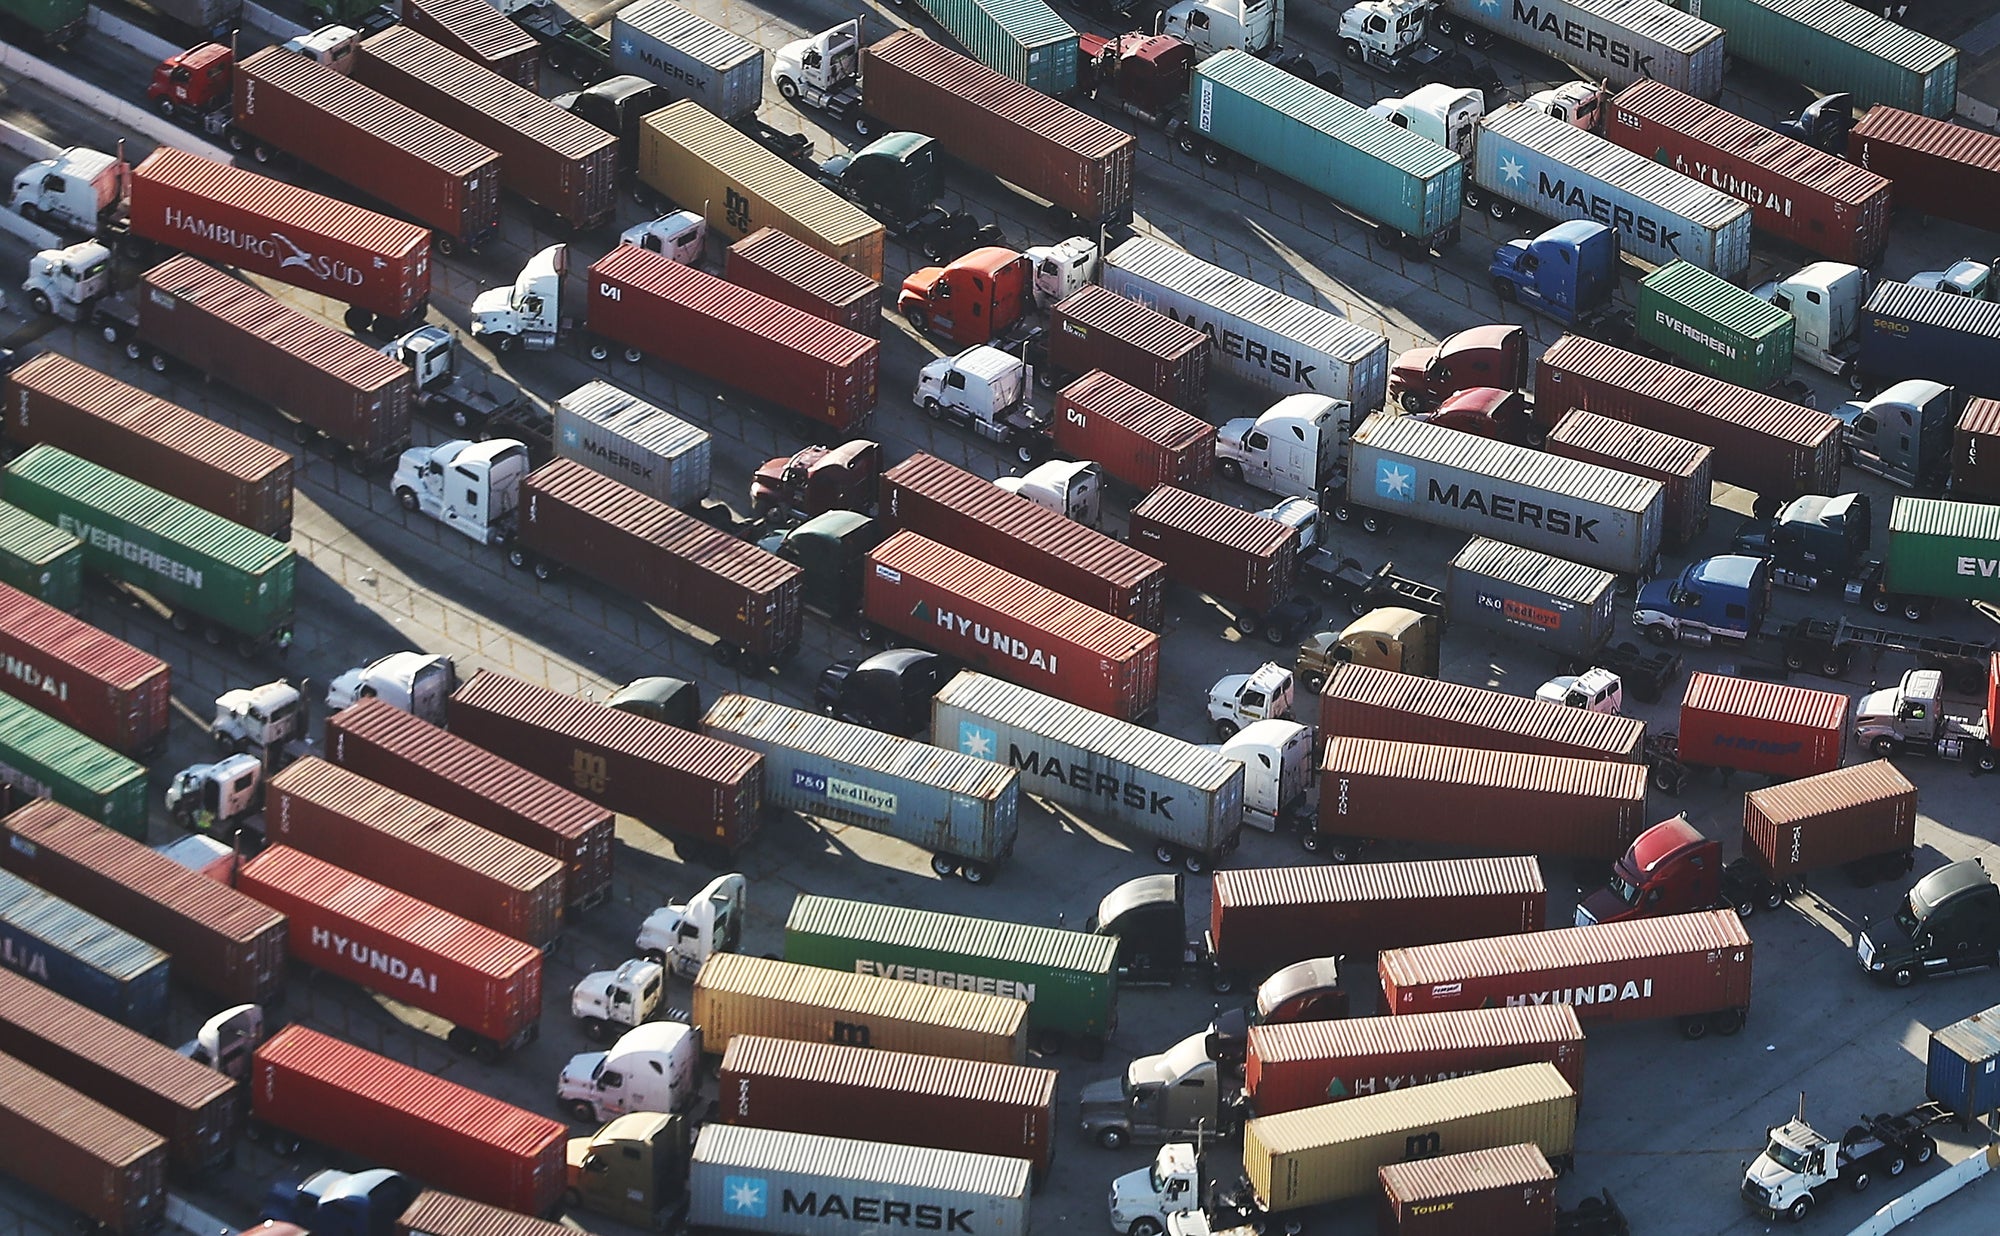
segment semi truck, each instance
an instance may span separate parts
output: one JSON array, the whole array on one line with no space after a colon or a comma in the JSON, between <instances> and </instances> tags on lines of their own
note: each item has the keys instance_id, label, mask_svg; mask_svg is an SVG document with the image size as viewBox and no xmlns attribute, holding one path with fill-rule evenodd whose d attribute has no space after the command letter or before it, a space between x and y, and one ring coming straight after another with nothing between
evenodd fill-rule
<instances>
[{"instance_id":1,"label":"semi truck","mask_svg":"<svg viewBox=\"0 0 2000 1236\"><path fill-rule=\"evenodd\" d=\"M1927 1165L1936 1154L1936 1142L1926 1129L1951 1117L1951 1111L1932 1101L1898 1114L1880 1113L1864 1117L1836 1140L1820 1133L1805 1121L1802 1096L1800 1114L1782 1125L1769 1126L1763 1152L1746 1167L1740 1190L1749 1209L1769 1221L1782 1217L1796 1223L1807 1217L1821 1194L1838 1184L1855 1193L1865 1191L1876 1177L1897 1179L1911 1166Z\"/></svg>"},{"instance_id":2,"label":"semi truck","mask_svg":"<svg viewBox=\"0 0 2000 1236\"><path fill-rule=\"evenodd\" d=\"M1866 694L1856 702L1854 712L1854 741L1878 755L1919 754L1967 762L1983 773L2000 766L2000 745L1994 742L1993 725L2000 712L2000 652L1991 656L1983 710L1975 715L1954 714L1944 690L1944 673L1938 669L1921 669L1904 672L1896 686Z\"/></svg>"},{"instance_id":3,"label":"semi truck","mask_svg":"<svg viewBox=\"0 0 2000 1236\"><path fill-rule=\"evenodd\" d=\"M2000 892L1977 858L1948 863L1918 880L1889 917L1864 922L1856 936L1855 955L1860 968L1874 980L1905 988L1919 977L2000 966Z\"/></svg>"}]
</instances>

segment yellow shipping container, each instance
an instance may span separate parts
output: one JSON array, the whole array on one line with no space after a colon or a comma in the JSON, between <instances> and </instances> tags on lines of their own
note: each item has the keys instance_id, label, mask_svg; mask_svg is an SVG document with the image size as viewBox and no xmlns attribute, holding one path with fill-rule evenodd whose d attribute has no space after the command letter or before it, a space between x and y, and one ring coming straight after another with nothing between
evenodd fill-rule
<instances>
[{"instance_id":1,"label":"yellow shipping container","mask_svg":"<svg viewBox=\"0 0 2000 1236\"><path fill-rule=\"evenodd\" d=\"M716 954L703 965L694 984L692 1017L702 1033L704 1052L722 1053L734 1035L746 1034L1019 1065L1026 1063L1026 1001L1017 998L993 996L737 954Z\"/></svg>"},{"instance_id":2,"label":"yellow shipping container","mask_svg":"<svg viewBox=\"0 0 2000 1236\"><path fill-rule=\"evenodd\" d=\"M723 235L728 245L766 226L790 235L879 282L882 278L884 227L872 217L693 101L683 100L642 118L637 172L642 182L684 209L703 211L710 227Z\"/></svg>"},{"instance_id":3,"label":"yellow shipping container","mask_svg":"<svg viewBox=\"0 0 2000 1236\"><path fill-rule=\"evenodd\" d=\"M1522 1143L1535 1143L1552 1162L1573 1154L1578 1096L1552 1064L1535 1063L1254 1119L1244 1127L1244 1168L1258 1199L1269 1211L1278 1212L1376 1193L1378 1168L1387 1164Z\"/></svg>"}]
</instances>

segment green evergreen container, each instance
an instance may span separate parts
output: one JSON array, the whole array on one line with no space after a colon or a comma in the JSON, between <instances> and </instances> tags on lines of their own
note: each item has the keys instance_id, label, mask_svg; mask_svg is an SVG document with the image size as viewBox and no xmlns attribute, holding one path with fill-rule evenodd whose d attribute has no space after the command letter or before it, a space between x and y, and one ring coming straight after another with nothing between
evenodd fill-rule
<instances>
[{"instance_id":1,"label":"green evergreen container","mask_svg":"<svg viewBox=\"0 0 2000 1236\"><path fill-rule=\"evenodd\" d=\"M1694 264L1683 261L1659 268L1638 283L1637 332L1641 341L1678 359L1689 368L1753 390L1766 391L1790 374L1796 326L1792 314Z\"/></svg>"},{"instance_id":2,"label":"green evergreen container","mask_svg":"<svg viewBox=\"0 0 2000 1236\"><path fill-rule=\"evenodd\" d=\"M0 503L0 581L66 612L80 611L83 549L79 539L11 504Z\"/></svg>"},{"instance_id":3,"label":"green evergreen container","mask_svg":"<svg viewBox=\"0 0 2000 1236\"><path fill-rule=\"evenodd\" d=\"M1958 49L1843 0L1695 0L1680 7L1725 30L1727 51L1732 58L1807 85L1820 94L1844 92L1853 94L1857 112L1882 103L1935 118L1949 117L1957 104Z\"/></svg>"},{"instance_id":4,"label":"green evergreen container","mask_svg":"<svg viewBox=\"0 0 2000 1236\"><path fill-rule=\"evenodd\" d=\"M125 582L152 594L181 617L198 618L251 644L288 637L292 621L296 555L290 546L53 447L42 444L31 449L6 466L4 498L76 535L83 543L83 560L90 570Z\"/></svg>"},{"instance_id":5,"label":"green evergreen container","mask_svg":"<svg viewBox=\"0 0 2000 1236\"><path fill-rule=\"evenodd\" d=\"M3 0L0 4L0 11L17 23L34 31L46 43L59 45L68 43L83 32L87 18L87 0Z\"/></svg>"},{"instance_id":6,"label":"green evergreen container","mask_svg":"<svg viewBox=\"0 0 2000 1236\"><path fill-rule=\"evenodd\" d=\"M918 0L922 8L962 45L970 57L1007 77L1052 96L1063 96L1075 92L1078 72L1078 33L1043 0Z\"/></svg>"},{"instance_id":7,"label":"green evergreen container","mask_svg":"<svg viewBox=\"0 0 2000 1236\"><path fill-rule=\"evenodd\" d=\"M1890 592L1915 596L2000 602L2000 505L1897 497L1890 514L1883 586Z\"/></svg>"},{"instance_id":8,"label":"green evergreen container","mask_svg":"<svg viewBox=\"0 0 2000 1236\"><path fill-rule=\"evenodd\" d=\"M32 797L47 797L130 837L144 841L147 830L147 769L10 696L0 695L0 777Z\"/></svg>"}]
</instances>

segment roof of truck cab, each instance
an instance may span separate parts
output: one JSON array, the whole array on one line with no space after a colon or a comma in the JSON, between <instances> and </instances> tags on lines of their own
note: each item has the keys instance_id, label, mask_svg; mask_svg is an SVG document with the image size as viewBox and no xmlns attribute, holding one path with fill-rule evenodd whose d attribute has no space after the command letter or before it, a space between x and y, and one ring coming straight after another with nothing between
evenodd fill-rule
<instances>
[{"instance_id":1,"label":"roof of truck cab","mask_svg":"<svg viewBox=\"0 0 2000 1236\"><path fill-rule=\"evenodd\" d=\"M1731 554L1708 558L1697 565L1695 577L1700 583L1727 587L1750 588L1764 566L1765 560L1749 555Z\"/></svg>"}]
</instances>

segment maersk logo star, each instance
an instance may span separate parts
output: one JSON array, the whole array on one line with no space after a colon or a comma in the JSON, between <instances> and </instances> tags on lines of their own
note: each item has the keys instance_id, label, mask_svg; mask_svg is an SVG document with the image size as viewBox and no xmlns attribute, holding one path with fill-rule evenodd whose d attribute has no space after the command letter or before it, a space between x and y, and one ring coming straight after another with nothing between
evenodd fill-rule
<instances>
[{"instance_id":1,"label":"maersk logo star","mask_svg":"<svg viewBox=\"0 0 2000 1236\"><path fill-rule=\"evenodd\" d=\"M1510 156L1502 160L1499 171L1509 183L1518 184L1524 180L1525 174L1525 166L1519 161Z\"/></svg>"},{"instance_id":2,"label":"maersk logo star","mask_svg":"<svg viewBox=\"0 0 2000 1236\"><path fill-rule=\"evenodd\" d=\"M981 759L996 759L997 733L992 730L962 720L959 735L961 753Z\"/></svg>"},{"instance_id":3,"label":"maersk logo star","mask_svg":"<svg viewBox=\"0 0 2000 1236\"><path fill-rule=\"evenodd\" d=\"M1414 468L1388 461L1378 461L1376 477L1376 491L1379 496L1406 502L1414 500L1415 482Z\"/></svg>"},{"instance_id":4,"label":"maersk logo star","mask_svg":"<svg viewBox=\"0 0 2000 1236\"><path fill-rule=\"evenodd\" d=\"M736 1176L725 1176L724 1183L725 1198L724 1205L725 1213L763 1219L767 1215L768 1189L767 1182L759 1178Z\"/></svg>"}]
</instances>

